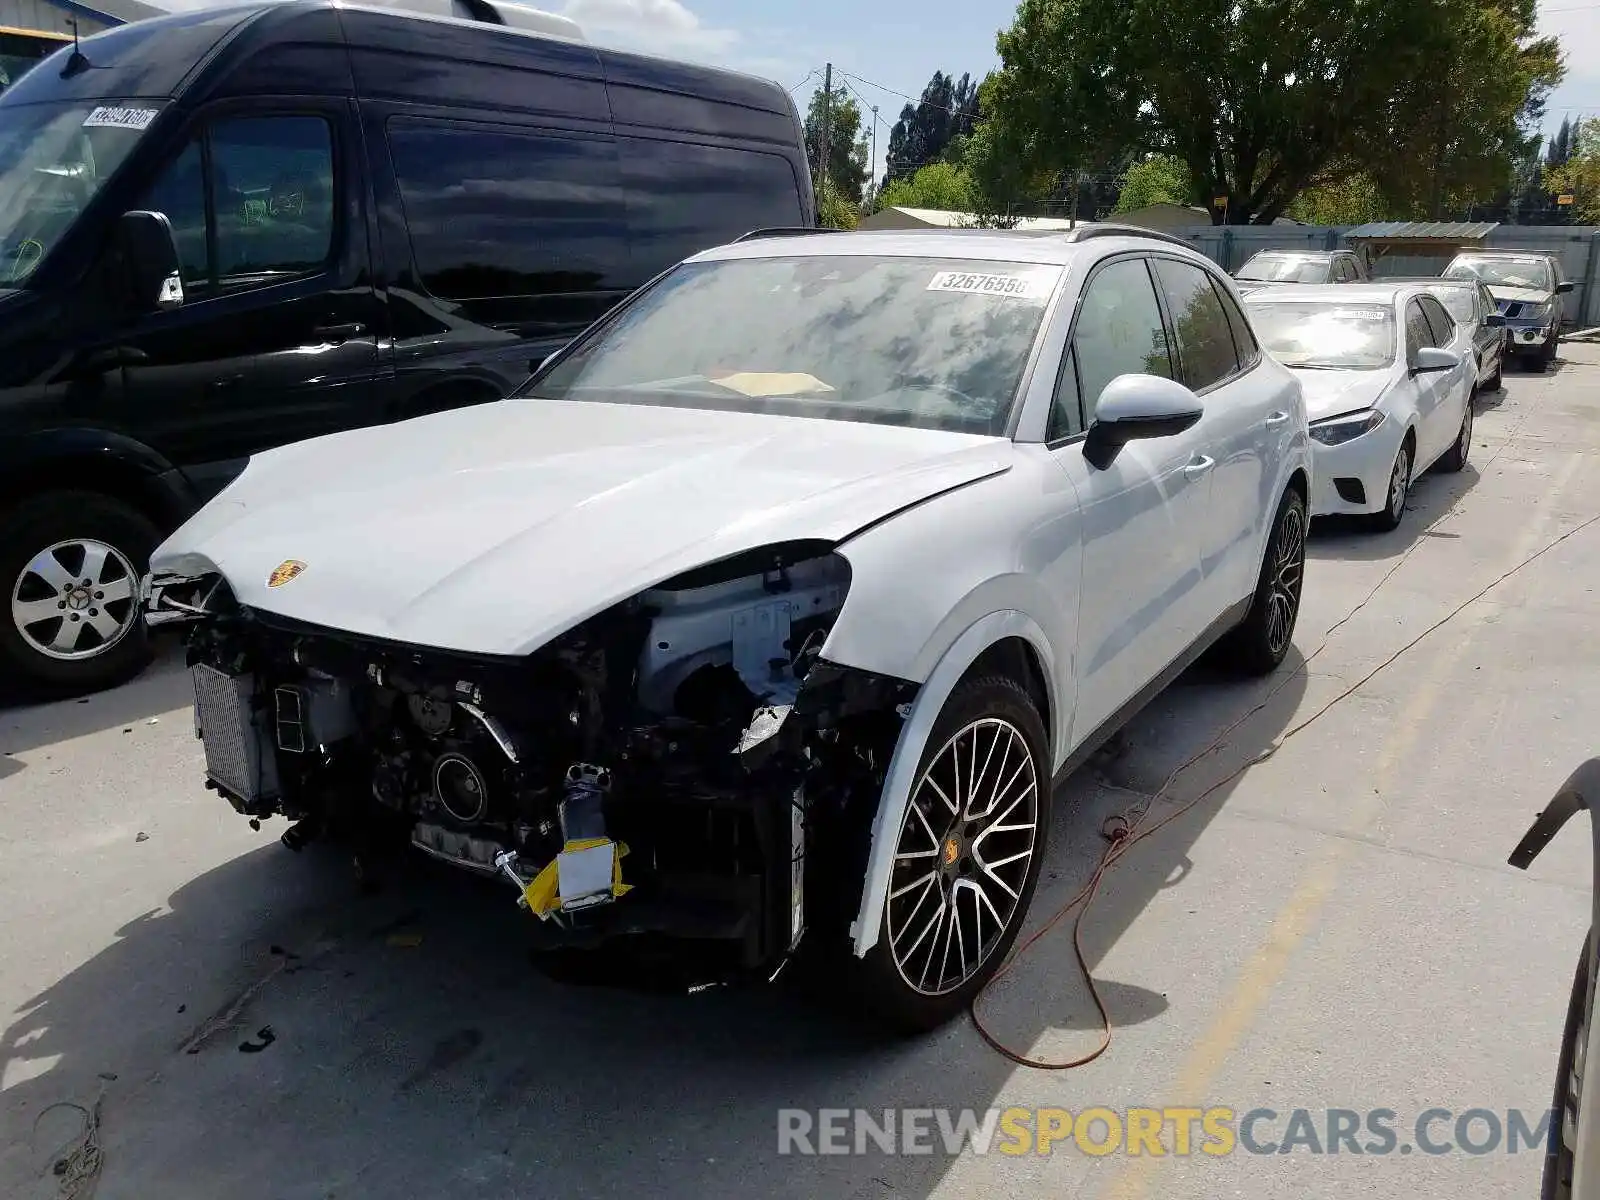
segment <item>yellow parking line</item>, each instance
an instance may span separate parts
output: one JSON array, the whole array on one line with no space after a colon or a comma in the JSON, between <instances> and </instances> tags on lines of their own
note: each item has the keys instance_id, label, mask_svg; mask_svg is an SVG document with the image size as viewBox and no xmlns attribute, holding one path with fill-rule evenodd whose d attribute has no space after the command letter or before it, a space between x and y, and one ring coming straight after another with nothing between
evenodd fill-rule
<instances>
[{"instance_id":1,"label":"yellow parking line","mask_svg":"<svg viewBox=\"0 0 1600 1200\"><path fill-rule=\"evenodd\" d=\"M1215 1019L1193 1047L1170 1091L1173 1103L1203 1104L1219 1073L1268 1000L1296 949L1308 934L1335 884L1343 861L1357 843L1350 838L1325 838L1322 854L1275 917L1265 940L1247 963ZM1457 637L1444 640L1433 657L1431 669L1419 676L1411 698L1396 720L1374 773L1373 790L1362 788L1350 807L1358 829L1369 830L1381 812L1396 769L1413 747L1452 672L1471 647L1481 625L1471 624ZM1539 506L1542 519L1530 520L1498 574L1512 569L1549 541L1548 527L1557 517L1555 503L1588 459L1575 453L1553 478ZM1145 1194L1149 1177L1162 1160L1151 1155L1125 1159L1123 1169L1112 1178L1104 1193L1108 1200L1136 1200Z\"/></svg>"}]
</instances>

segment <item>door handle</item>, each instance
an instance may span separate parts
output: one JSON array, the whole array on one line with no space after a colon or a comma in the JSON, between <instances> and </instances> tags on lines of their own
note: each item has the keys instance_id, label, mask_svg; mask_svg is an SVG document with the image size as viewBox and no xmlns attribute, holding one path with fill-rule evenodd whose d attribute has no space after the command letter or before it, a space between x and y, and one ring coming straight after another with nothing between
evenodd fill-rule
<instances>
[{"instance_id":1,"label":"door handle","mask_svg":"<svg viewBox=\"0 0 1600 1200\"><path fill-rule=\"evenodd\" d=\"M1215 460L1207 456L1199 455L1184 467L1185 474L1192 478L1198 477L1209 471L1215 464Z\"/></svg>"},{"instance_id":2,"label":"door handle","mask_svg":"<svg viewBox=\"0 0 1600 1200\"><path fill-rule=\"evenodd\" d=\"M315 327L312 331L313 336L322 342L339 343L361 335L365 332L364 324L357 322L338 324L332 324Z\"/></svg>"},{"instance_id":3,"label":"door handle","mask_svg":"<svg viewBox=\"0 0 1600 1200\"><path fill-rule=\"evenodd\" d=\"M1266 419L1265 424L1270 427L1281 425L1289 420L1289 414L1284 412L1279 411L1271 413Z\"/></svg>"},{"instance_id":4,"label":"door handle","mask_svg":"<svg viewBox=\"0 0 1600 1200\"><path fill-rule=\"evenodd\" d=\"M206 383L205 390L207 394L218 394L232 391L236 389L242 384L244 377L239 375L210 380Z\"/></svg>"}]
</instances>

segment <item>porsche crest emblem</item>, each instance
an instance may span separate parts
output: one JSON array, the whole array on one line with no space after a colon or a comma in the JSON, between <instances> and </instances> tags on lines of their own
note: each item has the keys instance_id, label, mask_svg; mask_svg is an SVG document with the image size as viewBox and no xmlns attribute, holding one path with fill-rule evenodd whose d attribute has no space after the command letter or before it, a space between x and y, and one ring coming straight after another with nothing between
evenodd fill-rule
<instances>
[{"instance_id":1,"label":"porsche crest emblem","mask_svg":"<svg viewBox=\"0 0 1600 1200\"><path fill-rule=\"evenodd\" d=\"M270 575L267 582L268 588L277 588L293 580L303 573L306 568L306 563L296 560L286 560L275 568Z\"/></svg>"},{"instance_id":2,"label":"porsche crest emblem","mask_svg":"<svg viewBox=\"0 0 1600 1200\"><path fill-rule=\"evenodd\" d=\"M944 845L943 855L945 866L953 865L960 856L960 846L958 840L952 837L947 839Z\"/></svg>"}]
</instances>

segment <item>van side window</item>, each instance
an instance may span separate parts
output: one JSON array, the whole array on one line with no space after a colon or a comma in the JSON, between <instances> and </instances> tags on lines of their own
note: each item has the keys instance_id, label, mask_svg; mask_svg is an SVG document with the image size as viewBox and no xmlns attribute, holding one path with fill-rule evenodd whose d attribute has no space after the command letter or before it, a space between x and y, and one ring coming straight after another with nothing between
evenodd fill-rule
<instances>
[{"instance_id":1,"label":"van side window","mask_svg":"<svg viewBox=\"0 0 1600 1200\"><path fill-rule=\"evenodd\" d=\"M332 129L322 117L297 115L237 118L215 121L193 140L155 183L144 205L166 215L176 237L184 285L195 293L251 286L320 271L332 257L334 226Z\"/></svg>"},{"instance_id":2,"label":"van side window","mask_svg":"<svg viewBox=\"0 0 1600 1200\"><path fill-rule=\"evenodd\" d=\"M729 242L757 227L798 227L803 221L794 167L784 158L766 153L666 141L629 138L619 143L633 263L641 281L704 249Z\"/></svg>"},{"instance_id":3,"label":"van side window","mask_svg":"<svg viewBox=\"0 0 1600 1200\"><path fill-rule=\"evenodd\" d=\"M394 117L386 130L422 287L439 299L465 302L528 297L582 297L626 287L623 271L626 251L614 144L607 138L533 133L510 127L472 126ZM478 313L481 319L506 323L539 316L520 307L498 307ZM599 312L573 315L584 324Z\"/></svg>"}]
</instances>

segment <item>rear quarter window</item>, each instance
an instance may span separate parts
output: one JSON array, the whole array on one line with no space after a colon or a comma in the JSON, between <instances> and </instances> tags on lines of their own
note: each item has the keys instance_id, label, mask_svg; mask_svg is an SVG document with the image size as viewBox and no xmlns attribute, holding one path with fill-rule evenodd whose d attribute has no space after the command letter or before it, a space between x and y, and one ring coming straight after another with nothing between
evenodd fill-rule
<instances>
[{"instance_id":1,"label":"rear quarter window","mask_svg":"<svg viewBox=\"0 0 1600 1200\"><path fill-rule=\"evenodd\" d=\"M727 243L756 228L805 225L797 179L792 164L780 155L751 150L639 138L623 138L619 143L631 259L639 282L703 250Z\"/></svg>"}]
</instances>

